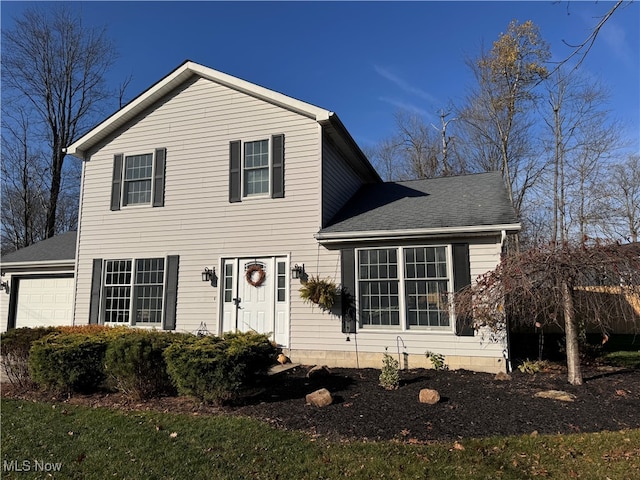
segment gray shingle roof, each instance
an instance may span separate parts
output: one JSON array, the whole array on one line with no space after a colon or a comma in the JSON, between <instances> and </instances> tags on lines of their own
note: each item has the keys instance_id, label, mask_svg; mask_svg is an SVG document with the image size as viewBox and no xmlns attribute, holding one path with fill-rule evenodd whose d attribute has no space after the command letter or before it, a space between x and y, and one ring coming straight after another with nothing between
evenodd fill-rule
<instances>
[{"instance_id":1,"label":"gray shingle roof","mask_svg":"<svg viewBox=\"0 0 640 480\"><path fill-rule=\"evenodd\" d=\"M3 256L2 259L2 264L12 263L35 262L60 261L65 260L74 260L76 252L76 243L77 231L70 231L45 240L44 240L29 246Z\"/></svg>"},{"instance_id":2,"label":"gray shingle roof","mask_svg":"<svg viewBox=\"0 0 640 480\"><path fill-rule=\"evenodd\" d=\"M320 232L320 236L327 234L359 232L414 230L472 226L517 224L518 220L509 199L505 185L499 172L492 172L479 174L367 185L361 188Z\"/></svg>"}]
</instances>

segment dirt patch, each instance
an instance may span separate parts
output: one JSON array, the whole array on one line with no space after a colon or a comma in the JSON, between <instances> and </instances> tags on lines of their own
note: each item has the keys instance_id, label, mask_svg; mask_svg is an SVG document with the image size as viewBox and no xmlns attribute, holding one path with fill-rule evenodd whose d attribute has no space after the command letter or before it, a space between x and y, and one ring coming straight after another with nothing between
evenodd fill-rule
<instances>
[{"instance_id":1,"label":"dirt patch","mask_svg":"<svg viewBox=\"0 0 640 480\"><path fill-rule=\"evenodd\" d=\"M640 369L631 370L587 368L584 386L571 386L566 381L566 374L561 368L532 375L514 372L509 380L501 381L489 374L466 371L439 371L419 369L401 372L401 387L393 391L384 390L378 385L379 369L333 369L330 376L310 379L305 377L309 367L297 367L267 378L261 387L234 405L222 407L205 406L190 398L169 397L144 401L132 401L119 394L75 395L71 397L56 397L46 392L20 391L7 384L2 384L2 396L43 401L54 401L98 407L188 413L241 415L259 419L279 428L302 431L332 439L399 440L411 442L424 442L486 436L540 433L571 433L640 428ZM334 397L334 404L319 409L306 404L305 395L320 388L327 388ZM575 401L568 402L536 397L537 393L549 390L560 390L575 396ZM420 404L418 398L422 388L437 389L442 399L435 405Z\"/></svg>"}]
</instances>

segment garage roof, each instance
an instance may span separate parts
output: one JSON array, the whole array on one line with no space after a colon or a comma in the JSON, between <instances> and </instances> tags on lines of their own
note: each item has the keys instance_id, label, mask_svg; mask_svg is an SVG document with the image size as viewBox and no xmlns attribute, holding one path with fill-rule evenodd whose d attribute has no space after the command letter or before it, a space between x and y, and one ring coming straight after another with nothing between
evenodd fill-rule
<instances>
[{"instance_id":1,"label":"garage roof","mask_svg":"<svg viewBox=\"0 0 640 480\"><path fill-rule=\"evenodd\" d=\"M44 240L3 256L2 259L2 265L17 263L43 263L52 262L69 261L73 262L75 260L77 231L70 231L45 240Z\"/></svg>"}]
</instances>

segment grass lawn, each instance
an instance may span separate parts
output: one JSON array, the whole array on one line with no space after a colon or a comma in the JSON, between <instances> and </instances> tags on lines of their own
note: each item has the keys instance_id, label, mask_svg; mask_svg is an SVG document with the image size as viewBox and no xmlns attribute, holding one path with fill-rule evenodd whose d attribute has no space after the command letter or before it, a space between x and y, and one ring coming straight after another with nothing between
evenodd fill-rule
<instances>
[{"instance_id":1,"label":"grass lawn","mask_svg":"<svg viewBox=\"0 0 640 480\"><path fill-rule=\"evenodd\" d=\"M640 351L618 351L614 352L608 353L602 357L607 364L621 367L630 368L640 368Z\"/></svg>"},{"instance_id":2,"label":"grass lawn","mask_svg":"<svg viewBox=\"0 0 640 480\"><path fill-rule=\"evenodd\" d=\"M360 479L526 479L531 478L640 479L640 430L556 436L529 436L485 439L423 445L383 442L369 443L355 442L333 443L299 433L276 430L256 420L223 416L205 416L121 411L3 399L1 407L2 479L37 479L41 478L99 480L110 478L125 479L290 479L294 480L351 478Z\"/></svg>"}]
</instances>

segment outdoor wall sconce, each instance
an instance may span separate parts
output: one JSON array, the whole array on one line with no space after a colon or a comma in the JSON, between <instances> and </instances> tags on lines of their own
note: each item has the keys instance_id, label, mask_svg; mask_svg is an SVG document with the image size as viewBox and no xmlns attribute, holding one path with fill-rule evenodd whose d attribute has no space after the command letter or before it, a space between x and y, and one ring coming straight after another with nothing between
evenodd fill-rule
<instances>
[{"instance_id":1,"label":"outdoor wall sconce","mask_svg":"<svg viewBox=\"0 0 640 480\"><path fill-rule=\"evenodd\" d=\"M0 289L3 289L7 295L10 291L10 287L8 282L6 281L1 281L0 284Z\"/></svg>"},{"instance_id":2,"label":"outdoor wall sconce","mask_svg":"<svg viewBox=\"0 0 640 480\"><path fill-rule=\"evenodd\" d=\"M205 282L210 282L211 286L215 286L216 275L215 274L215 267L212 269L207 268L209 267L205 267L204 270L201 275L202 275L202 281Z\"/></svg>"},{"instance_id":3,"label":"outdoor wall sconce","mask_svg":"<svg viewBox=\"0 0 640 480\"><path fill-rule=\"evenodd\" d=\"M297 264L295 264L295 265L291 270L292 275L292 279L300 279L301 277L304 273L304 265L303 263L301 267Z\"/></svg>"}]
</instances>

